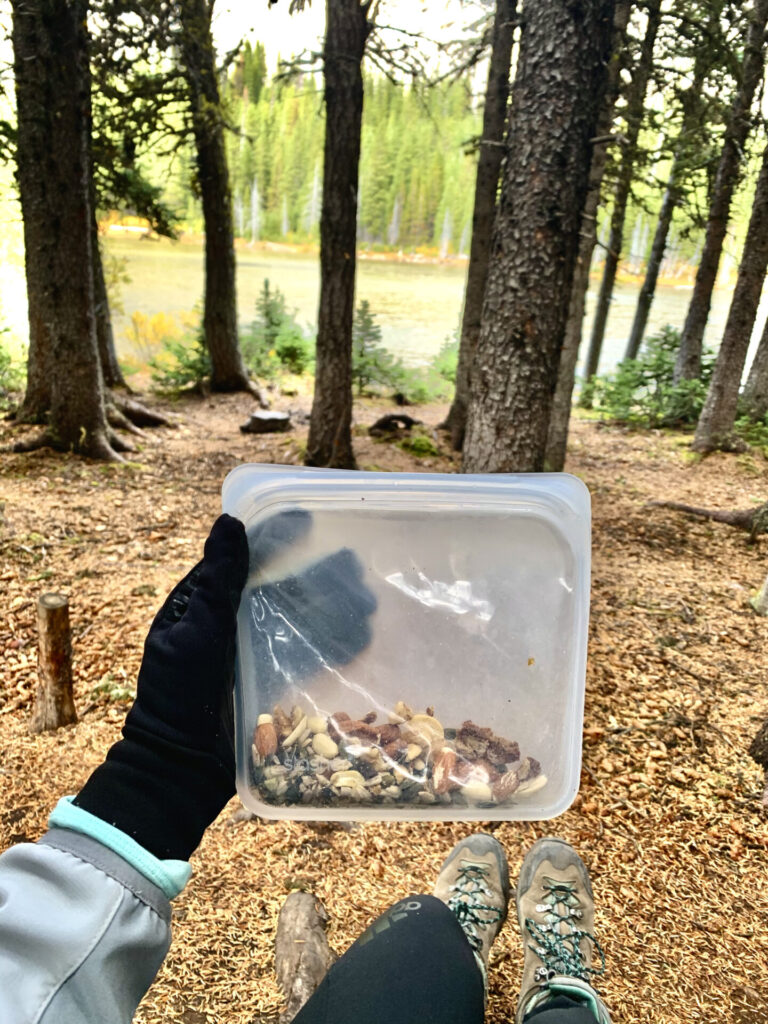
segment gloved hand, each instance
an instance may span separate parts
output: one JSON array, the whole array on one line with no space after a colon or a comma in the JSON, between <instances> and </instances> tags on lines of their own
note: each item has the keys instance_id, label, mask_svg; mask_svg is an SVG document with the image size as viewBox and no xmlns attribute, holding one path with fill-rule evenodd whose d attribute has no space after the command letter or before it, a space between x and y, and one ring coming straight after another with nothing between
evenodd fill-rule
<instances>
[{"instance_id":1,"label":"gloved hand","mask_svg":"<svg viewBox=\"0 0 768 1024\"><path fill-rule=\"evenodd\" d=\"M279 552L308 532L312 516L301 510L292 510L274 516L251 531L247 542L242 522L224 514L215 522L205 546L204 557L172 591L150 627L138 679L136 700L125 721L122 740L114 745L73 802L118 828L160 859L188 859L207 828L235 792L232 698L238 605L248 572L258 572ZM309 677L323 665L346 664L371 641L367 618L376 609L375 599L363 582L361 565L350 549L343 549L291 577L255 588L249 593L252 629L256 628L253 611L263 607L260 638L266 632L279 648L280 657L270 666L260 661L264 704L271 707L277 687Z\"/></svg>"},{"instance_id":2,"label":"gloved hand","mask_svg":"<svg viewBox=\"0 0 768 1024\"><path fill-rule=\"evenodd\" d=\"M188 859L208 826L235 792L235 770L232 737L231 693L234 668L237 610L248 570L248 547L242 522L224 514L215 522L205 546L203 560L175 587L151 624L137 681L137 696L123 726L123 739L114 745L75 799L74 803L120 829L158 858Z\"/></svg>"}]
</instances>

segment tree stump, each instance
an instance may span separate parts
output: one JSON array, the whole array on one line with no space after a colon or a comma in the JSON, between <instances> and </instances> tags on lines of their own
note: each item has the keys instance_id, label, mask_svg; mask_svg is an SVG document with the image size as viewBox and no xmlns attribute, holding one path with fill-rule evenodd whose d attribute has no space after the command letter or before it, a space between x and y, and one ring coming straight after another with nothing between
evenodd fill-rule
<instances>
[{"instance_id":1,"label":"tree stump","mask_svg":"<svg viewBox=\"0 0 768 1024\"><path fill-rule=\"evenodd\" d=\"M250 415L249 421L239 427L242 433L261 433L286 432L293 429L289 413L274 411L258 411Z\"/></svg>"},{"instance_id":2,"label":"tree stump","mask_svg":"<svg viewBox=\"0 0 768 1024\"><path fill-rule=\"evenodd\" d=\"M326 935L328 916L323 904L312 894L304 892L294 892L288 896L279 914L275 946L275 958L277 981L285 996L284 1007L279 1018L280 1024L290 1024L319 985L330 967L336 961L336 956L330 948Z\"/></svg>"},{"instance_id":3,"label":"tree stump","mask_svg":"<svg viewBox=\"0 0 768 1024\"><path fill-rule=\"evenodd\" d=\"M61 594L47 593L41 595L37 603L38 623L38 684L34 708L29 728L32 733L54 730L77 721L72 689L71 637L68 598Z\"/></svg>"}]
</instances>

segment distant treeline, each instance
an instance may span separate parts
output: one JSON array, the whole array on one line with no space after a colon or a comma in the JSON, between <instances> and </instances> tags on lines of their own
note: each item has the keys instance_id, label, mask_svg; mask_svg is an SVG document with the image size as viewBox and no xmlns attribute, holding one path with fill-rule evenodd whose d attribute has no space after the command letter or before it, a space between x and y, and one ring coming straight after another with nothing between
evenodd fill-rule
<instances>
[{"instance_id":1,"label":"distant treeline","mask_svg":"<svg viewBox=\"0 0 768 1024\"><path fill-rule=\"evenodd\" d=\"M473 148L481 123L476 100L463 82L440 85L427 90L395 84L386 79L366 77L359 202L359 236L361 243L390 248L434 247L446 254L469 253L475 166ZM324 131L321 76L306 73L290 80L267 81L262 47L246 45L226 84L225 99L229 122L235 130L227 135L236 234L249 240L308 242L319 239ZM167 197L188 228L202 228L201 207L191 187L193 158L191 150L182 152L172 164L168 175L158 175L159 168L150 168L154 180L168 180Z\"/></svg>"}]
</instances>

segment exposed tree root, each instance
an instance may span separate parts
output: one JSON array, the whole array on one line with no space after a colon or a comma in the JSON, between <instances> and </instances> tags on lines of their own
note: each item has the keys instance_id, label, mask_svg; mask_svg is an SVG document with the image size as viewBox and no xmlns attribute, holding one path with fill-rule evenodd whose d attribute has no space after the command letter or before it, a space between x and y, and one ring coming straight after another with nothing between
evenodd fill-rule
<instances>
[{"instance_id":1,"label":"exposed tree root","mask_svg":"<svg viewBox=\"0 0 768 1024\"><path fill-rule=\"evenodd\" d=\"M108 423L112 427L124 430L132 434L143 438L147 437L146 433L138 427L111 402L108 402L106 406L106 412Z\"/></svg>"},{"instance_id":2,"label":"exposed tree root","mask_svg":"<svg viewBox=\"0 0 768 1024\"><path fill-rule=\"evenodd\" d=\"M649 503L650 506L666 508L687 513L744 530L750 534L749 541L754 544L759 534L768 533L768 501L752 509L744 510L726 510L708 509L670 501L654 501Z\"/></svg>"},{"instance_id":3,"label":"exposed tree root","mask_svg":"<svg viewBox=\"0 0 768 1024\"><path fill-rule=\"evenodd\" d=\"M132 453L136 451L135 447L109 427L107 429L107 434L108 442L116 452L128 452Z\"/></svg>"},{"instance_id":4,"label":"exposed tree root","mask_svg":"<svg viewBox=\"0 0 768 1024\"><path fill-rule=\"evenodd\" d=\"M78 455L109 462L121 462L125 461L118 452L130 450L111 430L109 439L105 434L100 434L90 439L89 443L81 447L69 446L64 444L47 432L40 433L36 436L16 443L11 446L10 450L15 453L33 452L46 447L61 452L72 452ZM117 444L112 443L116 440Z\"/></svg>"},{"instance_id":5,"label":"exposed tree root","mask_svg":"<svg viewBox=\"0 0 768 1024\"><path fill-rule=\"evenodd\" d=\"M109 402L123 417L136 427L154 427L158 426L175 427L174 423L162 414L148 408L141 403L127 396L117 395L110 393Z\"/></svg>"}]
</instances>

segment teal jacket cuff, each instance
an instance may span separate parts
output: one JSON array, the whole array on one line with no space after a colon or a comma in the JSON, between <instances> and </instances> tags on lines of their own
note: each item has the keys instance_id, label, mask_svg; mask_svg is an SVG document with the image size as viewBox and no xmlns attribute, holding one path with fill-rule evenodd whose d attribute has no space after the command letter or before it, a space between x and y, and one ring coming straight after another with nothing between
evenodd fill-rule
<instances>
[{"instance_id":1,"label":"teal jacket cuff","mask_svg":"<svg viewBox=\"0 0 768 1024\"><path fill-rule=\"evenodd\" d=\"M162 860L155 857L129 836L100 818L73 804L74 796L67 796L59 801L49 818L48 827L65 828L91 837L120 856L163 892L171 900L183 890L191 875L192 868L188 862L180 860Z\"/></svg>"}]
</instances>

